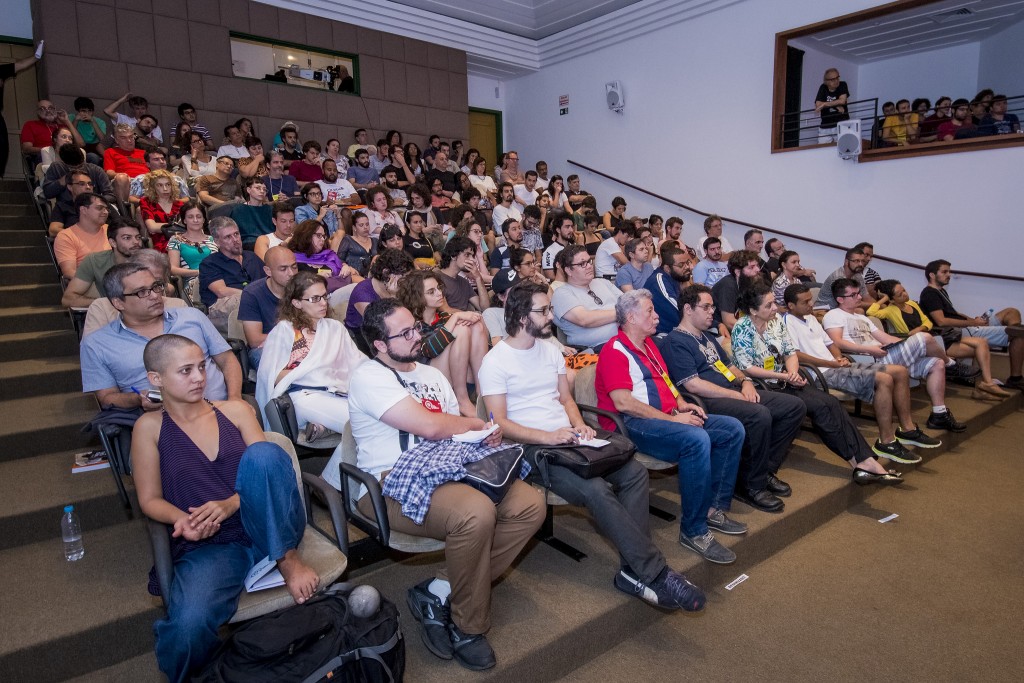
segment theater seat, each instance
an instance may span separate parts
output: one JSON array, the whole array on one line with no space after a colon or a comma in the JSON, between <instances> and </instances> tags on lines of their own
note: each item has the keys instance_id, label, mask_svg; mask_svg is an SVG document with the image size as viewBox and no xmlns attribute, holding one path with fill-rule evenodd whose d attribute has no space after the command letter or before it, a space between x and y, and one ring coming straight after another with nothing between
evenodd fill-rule
<instances>
[{"instance_id":1,"label":"theater seat","mask_svg":"<svg viewBox=\"0 0 1024 683\"><path fill-rule=\"evenodd\" d=\"M268 401L267 405L263 408L267 421L266 428L289 439L292 444L305 452L310 451L334 450L341 441L341 435L337 434L325 435L312 444L306 440L305 433L299 430L294 406L288 393L284 393Z\"/></svg>"}]
</instances>

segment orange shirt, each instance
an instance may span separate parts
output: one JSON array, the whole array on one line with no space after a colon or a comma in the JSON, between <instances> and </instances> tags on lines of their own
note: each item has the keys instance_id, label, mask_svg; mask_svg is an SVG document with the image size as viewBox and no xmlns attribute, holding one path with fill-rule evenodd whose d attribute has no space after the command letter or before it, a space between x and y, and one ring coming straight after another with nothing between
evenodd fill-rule
<instances>
[{"instance_id":1,"label":"orange shirt","mask_svg":"<svg viewBox=\"0 0 1024 683\"><path fill-rule=\"evenodd\" d=\"M89 234L77 224L63 230L57 234L54 244L54 250L57 262L63 273L75 271L83 259L90 253L111 249L107 236L107 225L94 234ZM72 268L66 268L66 264L73 264Z\"/></svg>"}]
</instances>

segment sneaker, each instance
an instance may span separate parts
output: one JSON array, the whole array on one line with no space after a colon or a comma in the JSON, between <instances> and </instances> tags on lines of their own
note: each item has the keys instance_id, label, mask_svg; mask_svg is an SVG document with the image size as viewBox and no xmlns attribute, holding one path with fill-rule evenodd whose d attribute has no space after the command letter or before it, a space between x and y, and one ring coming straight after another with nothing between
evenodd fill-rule
<instances>
[{"instance_id":1,"label":"sneaker","mask_svg":"<svg viewBox=\"0 0 1024 683\"><path fill-rule=\"evenodd\" d=\"M443 601L428 590L428 586L434 580L431 578L409 589L407 593L407 604L411 613L421 627L421 637L426 647L436 656L442 659L449 660L453 658L453 645L448 634L448 627L451 623L450 608L448 601Z\"/></svg>"},{"instance_id":2,"label":"sneaker","mask_svg":"<svg viewBox=\"0 0 1024 683\"><path fill-rule=\"evenodd\" d=\"M455 623L449 622L447 629L454 659L465 668L476 671L486 670L495 666L496 662L494 651L483 634L471 635L465 634Z\"/></svg>"},{"instance_id":3,"label":"sneaker","mask_svg":"<svg viewBox=\"0 0 1024 683\"><path fill-rule=\"evenodd\" d=\"M915 446L923 448L936 448L942 445L942 441L926 434L915 425L915 429L906 431L897 428L895 432L896 439L902 444Z\"/></svg>"},{"instance_id":4,"label":"sneaker","mask_svg":"<svg viewBox=\"0 0 1024 683\"><path fill-rule=\"evenodd\" d=\"M700 555L710 562L718 564L732 564L736 559L735 553L718 542L710 530L702 535L690 537L681 532L679 538L680 544Z\"/></svg>"},{"instance_id":5,"label":"sneaker","mask_svg":"<svg viewBox=\"0 0 1024 683\"><path fill-rule=\"evenodd\" d=\"M1011 377L1006 378L1008 379L1002 385L1008 388L1012 388L1024 391L1024 377Z\"/></svg>"},{"instance_id":6,"label":"sneaker","mask_svg":"<svg viewBox=\"0 0 1024 683\"><path fill-rule=\"evenodd\" d=\"M703 609L706 599L704 593L684 576L667 567L648 586L628 569L622 569L616 575L613 582L615 587L623 592L637 597L654 606L669 609L681 608L687 611L699 611Z\"/></svg>"},{"instance_id":7,"label":"sneaker","mask_svg":"<svg viewBox=\"0 0 1024 683\"><path fill-rule=\"evenodd\" d=\"M707 516L707 524L709 528L730 535L743 535L749 530L746 524L728 518L723 510L717 509Z\"/></svg>"},{"instance_id":8,"label":"sneaker","mask_svg":"<svg viewBox=\"0 0 1024 683\"><path fill-rule=\"evenodd\" d=\"M877 455L888 459L898 463L909 464L915 464L921 462L922 458L908 451L901 443L899 439L895 439L890 443L884 444L877 438L872 447L872 451Z\"/></svg>"},{"instance_id":9,"label":"sneaker","mask_svg":"<svg viewBox=\"0 0 1024 683\"><path fill-rule=\"evenodd\" d=\"M949 410L943 413L932 413L927 420L926 426L931 429L944 429L953 432L958 433L966 431L966 425L957 421Z\"/></svg>"},{"instance_id":10,"label":"sneaker","mask_svg":"<svg viewBox=\"0 0 1024 683\"><path fill-rule=\"evenodd\" d=\"M979 376L981 372L979 368L975 366L968 366L963 363L956 362L952 365L946 367L946 374L947 378L958 378L967 379Z\"/></svg>"}]
</instances>

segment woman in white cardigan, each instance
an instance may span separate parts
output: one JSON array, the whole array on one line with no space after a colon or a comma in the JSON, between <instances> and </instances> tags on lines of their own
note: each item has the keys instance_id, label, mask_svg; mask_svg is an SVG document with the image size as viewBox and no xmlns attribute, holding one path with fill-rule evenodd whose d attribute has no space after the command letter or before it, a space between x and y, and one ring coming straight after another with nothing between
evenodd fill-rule
<instances>
[{"instance_id":1,"label":"woman in white cardigan","mask_svg":"<svg viewBox=\"0 0 1024 683\"><path fill-rule=\"evenodd\" d=\"M367 358L356 346L346 329L340 322L328 317L327 284L323 277L311 272L303 271L294 276L287 286L281 299L280 321L268 335L260 362L257 379L256 397L266 425L265 408L270 400L287 392L292 399L299 428L305 428L307 438L314 441L328 429L341 433L349 418L347 401L348 383L351 371Z\"/></svg>"}]
</instances>

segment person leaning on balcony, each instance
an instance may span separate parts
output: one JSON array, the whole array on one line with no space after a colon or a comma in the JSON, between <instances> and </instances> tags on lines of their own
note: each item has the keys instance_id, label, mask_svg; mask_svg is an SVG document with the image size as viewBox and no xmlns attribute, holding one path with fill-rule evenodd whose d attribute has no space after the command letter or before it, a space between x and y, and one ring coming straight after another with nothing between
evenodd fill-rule
<instances>
[{"instance_id":1,"label":"person leaning on balcony","mask_svg":"<svg viewBox=\"0 0 1024 683\"><path fill-rule=\"evenodd\" d=\"M823 144L836 142L838 123L849 119L847 102L850 95L846 82L841 80L838 69L830 68L825 71L822 84L819 88L815 98L815 111L819 113L820 119L818 134L818 142Z\"/></svg>"}]
</instances>

